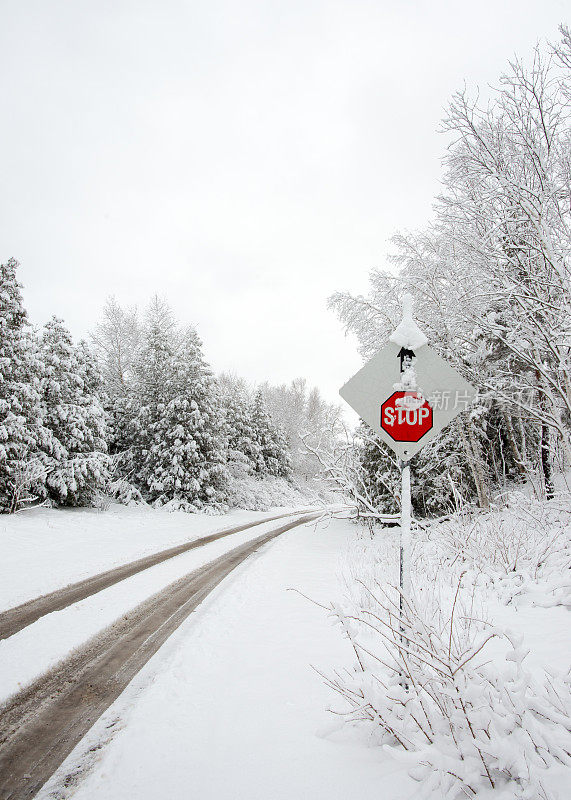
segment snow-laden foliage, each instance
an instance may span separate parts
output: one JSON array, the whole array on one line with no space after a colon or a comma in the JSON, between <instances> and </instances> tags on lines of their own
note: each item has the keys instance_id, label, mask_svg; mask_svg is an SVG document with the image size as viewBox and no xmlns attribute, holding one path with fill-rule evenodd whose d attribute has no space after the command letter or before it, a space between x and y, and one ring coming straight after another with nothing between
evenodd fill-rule
<instances>
[{"instance_id":1,"label":"snow-laden foliage","mask_svg":"<svg viewBox=\"0 0 571 800\"><path fill-rule=\"evenodd\" d=\"M234 478L230 483L228 489L227 502L230 507L258 511L266 511L276 507L298 507L308 505L307 491L303 492L296 483L286 479L269 475L263 476L252 476Z\"/></svg>"},{"instance_id":2,"label":"snow-laden foliage","mask_svg":"<svg viewBox=\"0 0 571 800\"><path fill-rule=\"evenodd\" d=\"M428 443L411 462L411 480L413 509L418 516L431 517L453 512L459 497L469 498L474 496L475 488L469 466L457 444L463 433L464 419L456 419L437 439ZM400 467L392 450L374 434L363 422L357 433L355 443L362 481L370 502L381 513L394 513L400 510L400 494L401 486Z\"/></svg>"},{"instance_id":3,"label":"snow-laden foliage","mask_svg":"<svg viewBox=\"0 0 571 800\"><path fill-rule=\"evenodd\" d=\"M270 416L261 390L257 390L251 405L251 420L253 436L256 446L256 461L254 469L257 473L262 475L266 474L276 477L287 477L291 471L291 460L288 450L285 434L281 427L273 423Z\"/></svg>"},{"instance_id":4,"label":"snow-laden foliage","mask_svg":"<svg viewBox=\"0 0 571 800\"><path fill-rule=\"evenodd\" d=\"M498 631L474 620L472 608L454 596L452 603L443 606L441 601L429 603L425 596L405 603L404 615L381 583L367 587L369 602L356 609L331 609L354 647L359 660L352 673L338 673L327 678L327 684L343 698L344 704L338 711L349 721L364 724L373 729L387 751L410 767L414 777L423 782L420 796L450 798L473 796L486 787L497 788L513 785L513 797L531 800L542 796L542 773L559 763L571 767L571 738L568 715L571 710L571 681L567 675L548 675L539 683L525 667L526 652L522 642L507 631ZM503 661L489 660L492 643L504 648Z\"/></svg>"},{"instance_id":5,"label":"snow-laden foliage","mask_svg":"<svg viewBox=\"0 0 571 800\"><path fill-rule=\"evenodd\" d=\"M571 465L571 182L571 119L569 34L564 31L564 41L552 53L537 48L528 66L519 61L512 62L486 106L463 91L453 96L443 126L450 142L444 162L443 192L435 208L435 220L425 231L396 235L392 260L399 270L375 270L371 275L368 297L335 294L330 301L347 328L357 335L364 357L369 357L387 340L400 320L399 296L411 289L416 299L415 316L435 349L480 390L480 414L467 416L454 448L469 465L476 500L485 509L496 491L504 488L511 478L527 479L539 468L546 496L553 495L552 468L558 458ZM460 476L452 473L452 480L458 484Z\"/></svg>"},{"instance_id":6,"label":"snow-laden foliage","mask_svg":"<svg viewBox=\"0 0 571 800\"><path fill-rule=\"evenodd\" d=\"M40 338L29 328L16 275L17 262L12 259L0 267L0 511L15 512L26 502L48 499L52 502L73 505L89 505L104 486L107 478L106 415L100 399L100 376L94 360L85 342L76 346L62 322L55 318L46 325Z\"/></svg>"},{"instance_id":7,"label":"snow-laden foliage","mask_svg":"<svg viewBox=\"0 0 571 800\"><path fill-rule=\"evenodd\" d=\"M251 415L251 398L246 387L236 382L224 381L221 388L221 395L224 414L225 433L227 448L227 464L231 477L236 480L252 475L259 461L259 447L254 436Z\"/></svg>"},{"instance_id":8,"label":"snow-laden foliage","mask_svg":"<svg viewBox=\"0 0 571 800\"><path fill-rule=\"evenodd\" d=\"M123 309L112 299L106 304L103 321L97 326L93 339L103 372L107 395L106 406L110 417L108 439L113 467L108 489L115 498L130 502L141 496L147 502L173 509L223 508L227 502L236 503L236 492L229 498L230 482L269 476L290 477L289 443L280 427L269 416L262 393L253 393L244 382L231 376L215 379L202 354L202 344L193 328L181 329L167 303L155 296L148 309L145 320L140 324L136 309Z\"/></svg>"},{"instance_id":9,"label":"snow-laden foliage","mask_svg":"<svg viewBox=\"0 0 571 800\"><path fill-rule=\"evenodd\" d=\"M291 469L296 476L311 484L321 472L321 466L318 459L307 447L329 450L333 448L342 430L342 415L339 407L325 401L317 388L309 388L305 379L299 378L286 385L273 386L266 382L260 387L267 407L274 424L284 431L288 444L291 457Z\"/></svg>"},{"instance_id":10,"label":"snow-laden foliage","mask_svg":"<svg viewBox=\"0 0 571 800\"><path fill-rule=\"evenodd\" d=\"M463 508L439 525L437 533L432 535L433 561L436 557L451 568L461 566L471 580L483 587L492 588L505 603L539 605L545 607L557 605L571 607L571 494L560 493L550 501L544 502L531 498L520 492L512 492L505 499L505 507L482 514L468 508Z\"/></svg>"},{"instance_id":11,"label":"snow-laden foliage","mask_svg":"<svg viewBox=\"0 0 571 800\"><path fill-rule=\"evenodd\" d=\"M107 301L103 310L103 318L92 333L91 338L100 366L105 387L109 397L127 397L134 375L135 366L142 344L143 333L136 307L125 309L118 304L114 297L110 297Z\"/></svg>"},{"instance_id":12,"label":"snow-laden foliage","mask_svg":"<svg viewBox=\"0 0 571 800\"><path fill-rule=\"evenodd\" d=\"M221 393L224 416L228 466L232 475L238 479L254 474L260 477L267 475L278 477L288 477L291 472L291 461L288 443L285 434L280 425L273 422L268 412L262 392L258 390L252 395L244 383L225 376L221 382Z\"/></svg>"},{"instance_id":13,"label":"snow-laden foliage","mask_svg":"<svg viewBox=\"0 0 571 800\"><path fill-rule=\"evenodd\" d=\"M43 421L40 380L42 367L36 340L28 325L27 316L22 304L21 287L16 278L17 263L13 258L0 266L0 511L14 512L24 503L42 494L46 473L45 454L57 458L61 453L61 447Z\"/></svg>"},{"instance_id":14,"label":"snow-laden foliage","mask_svg":"<svg viewBox=\"0 0 571 800\"><path fill-rule=\"evenodd\" d=\"M59 446L53 454L46 454L47 466L46 490L49 498L62 505L88 505L96 493L104 488L108 473L108 461L106 439L106 416L99 397L100 379L92 356L84 343L75 347L70 333L59 319L54 317L44 328L40 346L40 354L43 366L41 381L42 413L45 426L50 430Z\"/></svg>"},{"instance_id":15,"label":"snow-laden foliage","mask_svg":"<svg viewBox=\"0 0 571 800\"><path fill-rule=\"evenodd\" d=\"M137 381L134 392L134 406L136 413L130 422L131 446L130 462L133 467L132 480L149 502L174 509L192 510L209 504L214 505L224 502L227 479L225 460L222 411L218 392L211 372L203 358L201 341L193 329L179 333L165 308L156 304L150 309L143 348L135 368Z\"/></svg>"},{"instance_id":16,"label":"snow-laden foliage","mask_svg":"<svg viewBox=\"0 0 571 800\"><path fill-rule=\"evenodd\" d=\"M350 557L346 601L329 609L354 649L354 668L320 673L342 701L332 709L349 723L365 729L397 759L403 761L420 784L419 797L470 798L487 789L500 791L503 799L531 800L550 797L543 784L550 768L571 768L571 679L569 673L531 671L526 665L526 643L508 630L491 624L487 606L495 600L506 602L506 586L500 577L529 575L527 584L517 583L519 591L529 590L557 602L563 601L562 587L553 590L554 571L564 566L560 558L564 550L563 527L569 547L569 499L523 504L514 497L514 506L457 520L455 528L437 522L416 531L413 556L412 593L405 599L398 592L398 537L386 531L357 541ZM461 547L462 525L468 542ZM530 543L522 536L524 523ZM498 531L504 547L498 547ZM470 520L475 531L467 530Z\"/></svg>"}]
</instances>

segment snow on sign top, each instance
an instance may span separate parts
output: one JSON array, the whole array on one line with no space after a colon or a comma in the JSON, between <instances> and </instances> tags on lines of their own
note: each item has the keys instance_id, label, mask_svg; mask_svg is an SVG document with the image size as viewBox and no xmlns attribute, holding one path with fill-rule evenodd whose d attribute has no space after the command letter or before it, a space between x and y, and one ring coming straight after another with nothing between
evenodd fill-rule
<instances>
[{"instance_id":1,"label":"snow on sign top","mask_svg":"<svg viewBox=\"0 0 571 800\"><path fill-rule=\"evenodd\" d=\"M422 446L436 437L444 427L450 423L457 414L465 410L476 395L476 389L426 344L427 340L412 318L412 298L406 295L403 302L403 319L388 343L341 388L340 395L401 459L408 460L420 450Z\"/></svg>"},{"instance_id":2,"label":"snow on sign top","mask_svg":"<svg viewBox=\"0 0 571 800\"><path fill-rule=\"evenodd\" d=\"M418 327L412 316L413 299L411 294L406 293L402 299L403 315L403 319L396 329L390 337L390 341L407 349L416 350L428 343L428 339L425 335Z\"/></svg>"}]
</instances>

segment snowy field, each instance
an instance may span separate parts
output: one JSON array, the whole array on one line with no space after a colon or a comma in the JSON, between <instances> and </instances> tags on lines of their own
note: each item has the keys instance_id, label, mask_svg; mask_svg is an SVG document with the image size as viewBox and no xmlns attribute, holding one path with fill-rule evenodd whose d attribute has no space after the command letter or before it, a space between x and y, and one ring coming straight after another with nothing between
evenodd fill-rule
<instances>
[{"instance_id":1,"label":"snowy field","mask_svg":"<svg viewBox=\"0 0 571 800\"><path fill-rule=\"evenodd\" d=\"M348 577L380 569L390 582L396 576L398 529L384 529L373 538L348 520L313 523L285 532L231 573L166 642L79 744L37 796L42 800L108 800L200 797L204 800L278 799L339 800L356 797L360 800L411 800L420 788L409 774L410 766L382 747L377 729L347 724L329 711L344 709L342 698L332 692L316 669L330 677L335 670L354 676L355 654L336 617L311 601L348 610L355 601L355 586L348 586ZM106 512L37 510L2 519L2 595L4 607L156 551L250 520L266 519L292 510L277 509L267 513L237 512L223 516L160 512L149 509L115 507ZM48 614L0 644L0 701L5 700L127 611L173 581L235 547L263 534L280 523L266 522L161 563L56 613ZM505 577L495 561L492 569L480 564L479 579L488 574L484 615L491 626L523 636L527 670L538 679L548 670L563 675L571 663L568 570L558 568L569 559L558 547L545 561L547 572L528 572L536 552L531 526L522 528L527 550L525 568ZM430 571L448 547L456 547L458 531L465 558L477 558L482 541L451 524L437 527L438 535L416 534L417 575L444 587L448 577ZM567 800L568 768L557 766L544 777L548 800ZM489 646L488 657L500 666L505 662L506 650L500 639ZM569 520L565 504L543 520L558 523L562 535ZM515 795L482 790L477 798L509 800ZM504 532L503 513L486 517L493 530ZM428 796L433 800L444 796L438 791ZM543 547L543 531L535 536Z\"/></svg>"}]
</instances>

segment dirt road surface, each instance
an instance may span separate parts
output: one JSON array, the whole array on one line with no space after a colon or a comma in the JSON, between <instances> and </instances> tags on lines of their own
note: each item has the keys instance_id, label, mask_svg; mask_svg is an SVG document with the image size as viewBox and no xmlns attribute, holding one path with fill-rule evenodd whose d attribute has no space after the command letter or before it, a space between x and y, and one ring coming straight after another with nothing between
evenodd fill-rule
<instances>
[{"instance_id":1,"label":"dirt road surface","mask_svg":"<svg viewBox=\"0 0 571 800\"><path fill-rule=\"evenodd\" d=\"M309 513L270 531L250 542L235 548L217 559L173 583L138 606L9 701L0 711L0 800L28 800L34 796L104 711L110 706L136 674L180 624L229 573L260 547L282 533L319 517L319 513Z\"/></svg>"}]
</instances>

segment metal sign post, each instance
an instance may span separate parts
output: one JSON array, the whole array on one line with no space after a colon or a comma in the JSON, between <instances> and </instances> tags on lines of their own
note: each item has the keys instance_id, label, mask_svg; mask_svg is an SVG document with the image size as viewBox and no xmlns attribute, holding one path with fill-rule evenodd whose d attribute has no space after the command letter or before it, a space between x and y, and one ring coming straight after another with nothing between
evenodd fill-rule
<instances>
[{"instance_id":1,"label":"metal sign post","mask_svg":"<svg viewBox=\"0 0 571 800\"><path fill-rule=\"evenodd\" d=\"M402 616L403 610L403 597L410 597L411 536L411 493L410 470L410 461L401 461L401 515L400 538L400 559L399 582L401 593L399 604Z\"/></svg>"},{"instance_id":2,"label":"metal sign post","mask_svg":"<svg viewBox=\"0 0 571 800\"><path fill-rule=\"evenodd\" d=\"M476 389L428 346L426 337L412 318L412 297L407 293L403 298L403 319L391 336L390 341L341 388L340 395L397 455L401 463L400 575L399 582L401 592L400 609L404 614L404 599L411 597L411 495L410 460L427 442L431 440L462 411L466 409L476 394Z\"/></svg>"}]
</instances>

